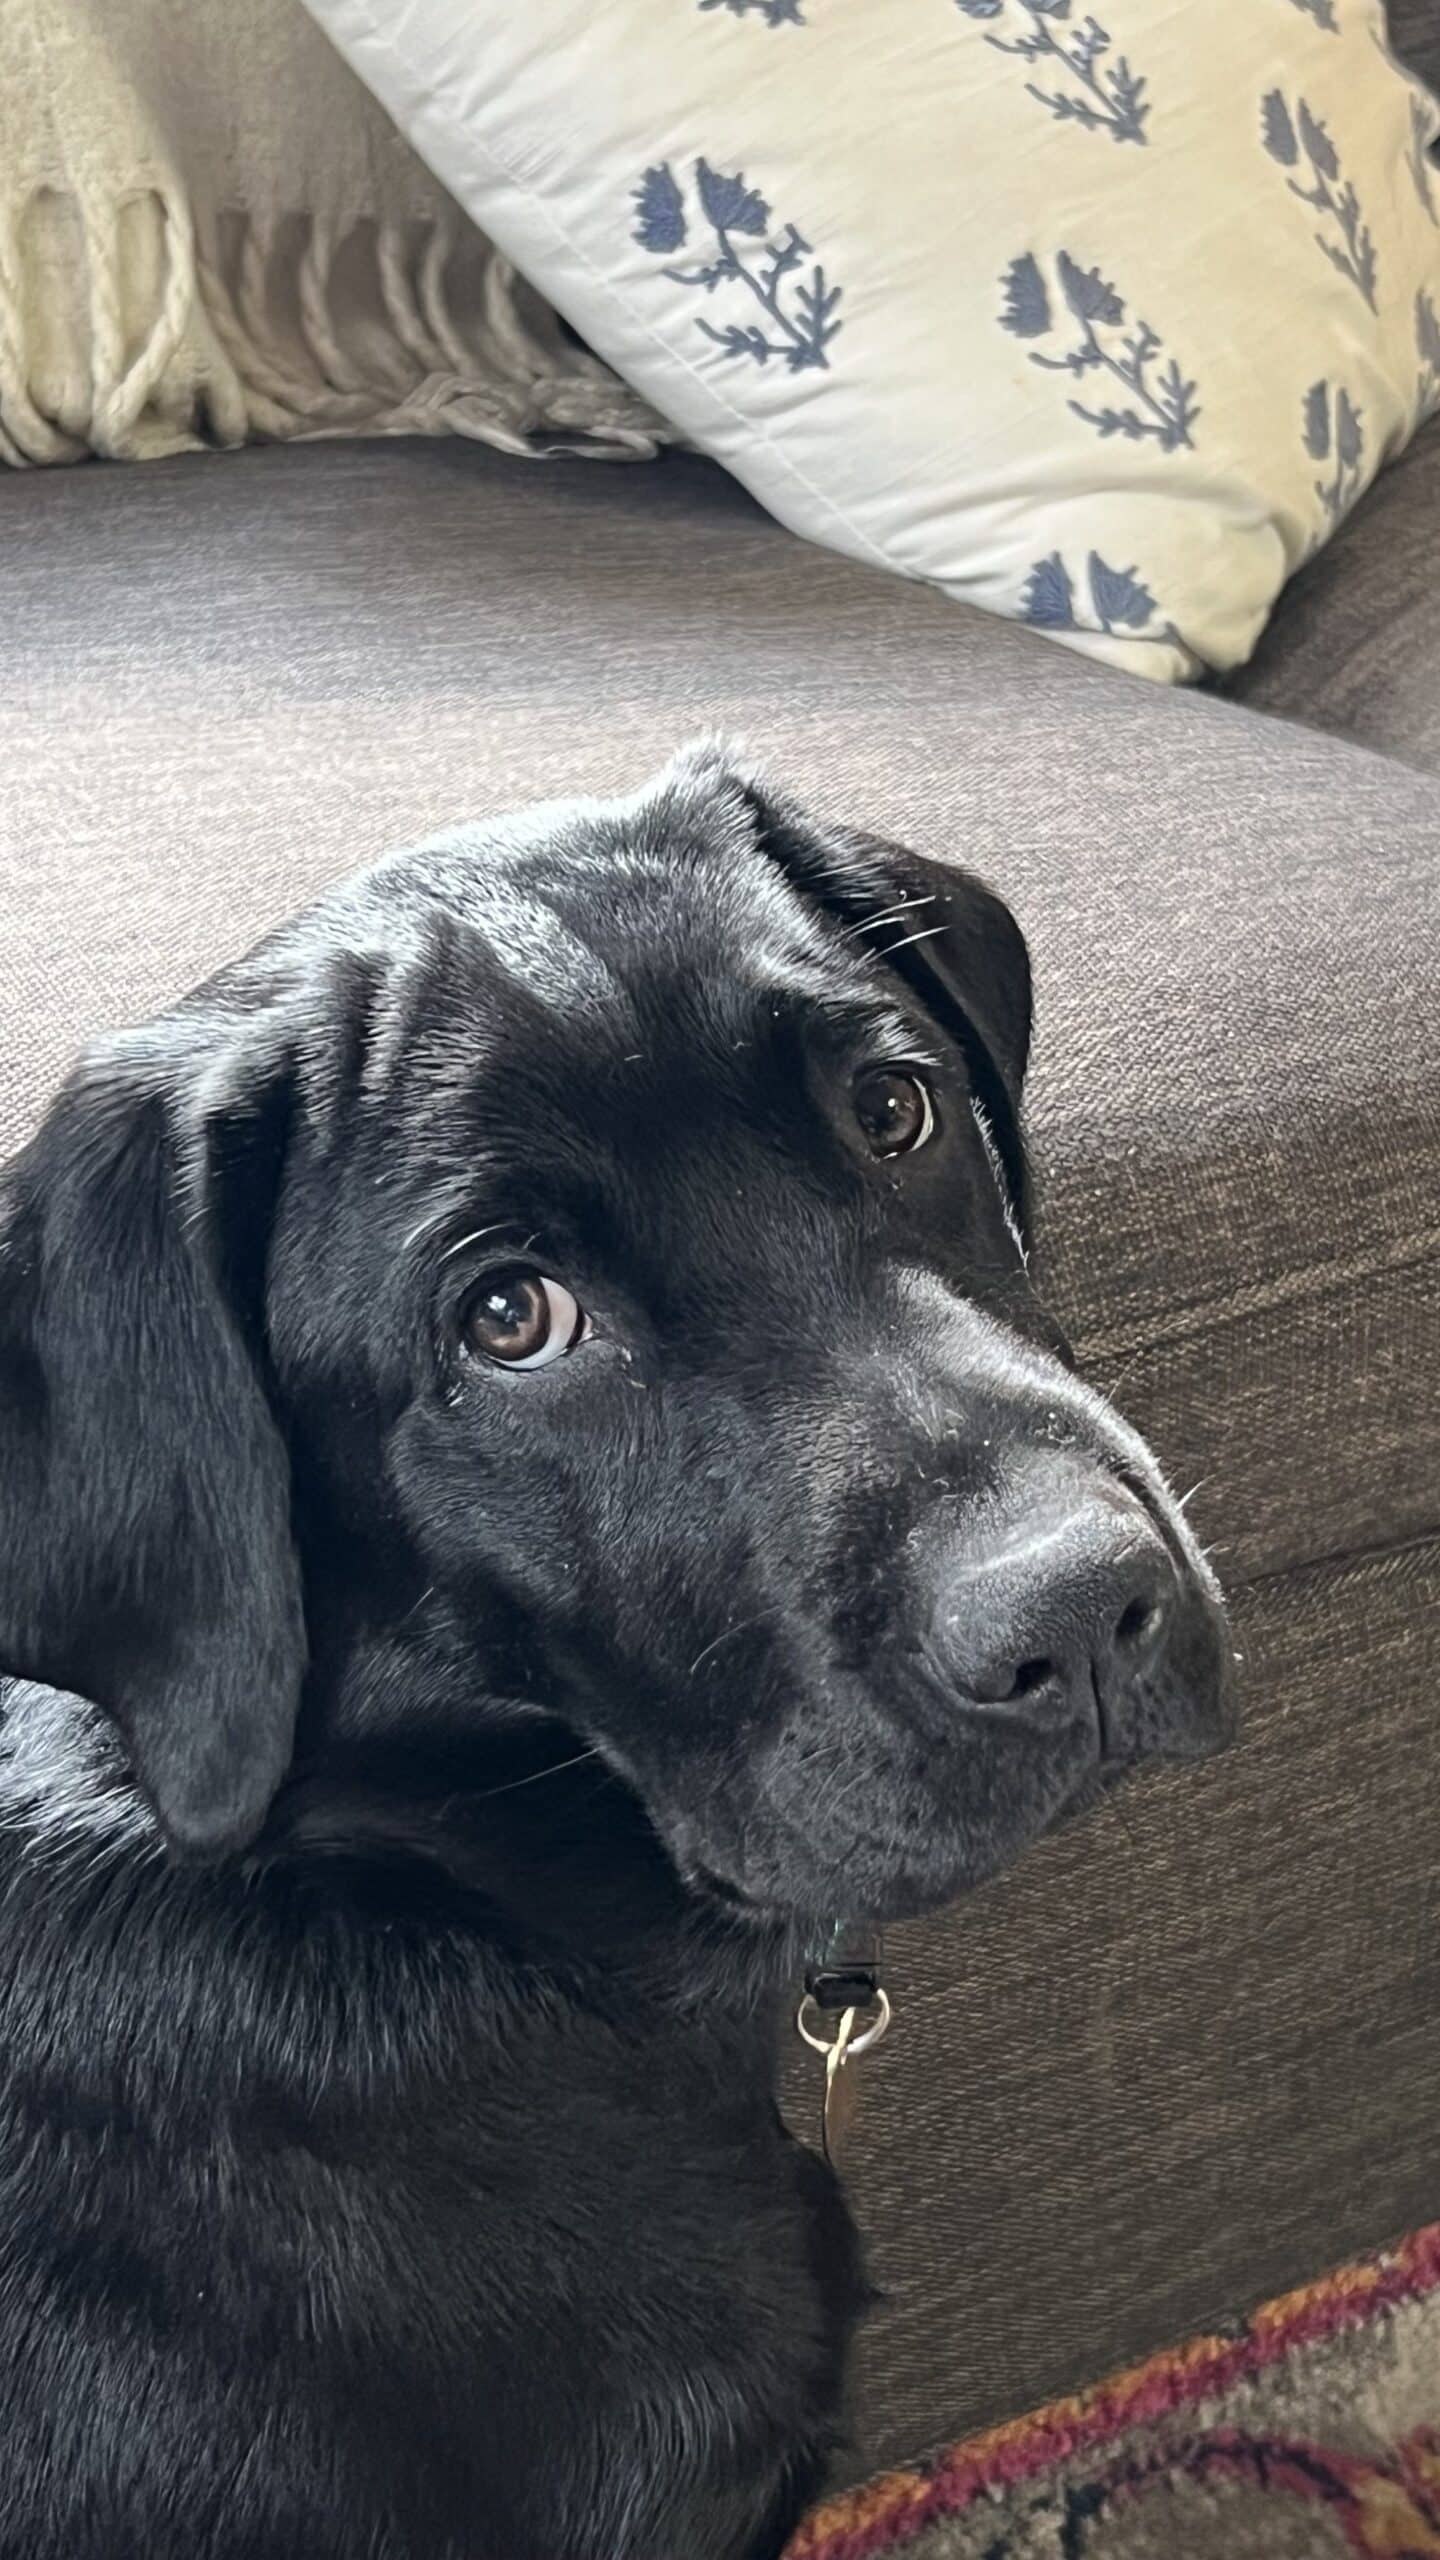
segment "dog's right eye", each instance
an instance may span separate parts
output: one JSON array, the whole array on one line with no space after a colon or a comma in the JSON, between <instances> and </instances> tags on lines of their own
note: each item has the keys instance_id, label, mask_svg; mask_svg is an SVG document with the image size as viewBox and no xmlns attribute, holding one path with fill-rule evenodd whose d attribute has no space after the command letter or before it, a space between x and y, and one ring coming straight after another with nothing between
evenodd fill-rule
<instances>
[{"instance_id":1,"label":"dog's right eye","mask_svg":"<svg viewBox=\"0 0 1440 2560\"><path fill-rule=\"evenodd\" d=\"M469 1294L460 1308L460 1337L464 1349L472 1355L511 1369L537 1369L559 1359L590 1335L589 1320L571 1292L562 1283L527 1266L515 1266L486 1276Z\"/></svg>"},{"instance_id":2,"label":"dog's right eye","mask_svg":"<svg viewBox=\"0 0 1440 2560\"><path fill-rule=\"evenodd\" d=\"M872 1153L883 1158L910 1153L925 1145L936 1129L936 1113L928 1084L916 1073L908 1070L875 1069L859 1078L853 1095L857 1119Z\"/></svg>"}]
</instances>

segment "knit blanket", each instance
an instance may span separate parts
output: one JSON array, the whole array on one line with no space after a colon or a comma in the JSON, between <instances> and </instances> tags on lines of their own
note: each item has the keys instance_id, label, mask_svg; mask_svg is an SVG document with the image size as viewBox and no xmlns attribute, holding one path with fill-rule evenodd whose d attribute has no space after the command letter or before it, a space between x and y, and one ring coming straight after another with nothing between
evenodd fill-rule
<instances>
[{"instance_id":1,"label":"knit blanket","mask_svg":"<svg viewBox=\"0 0 1440 2560\"><path fill-rule=\"evenodd\" d=\"M457 432L515 452L575 450L616 457L651 454L666 432L647 407L579 344L456 207L294 0L4 0L0 10L0 458L14 466L64 462L90 454L129 459L292 436Z\"/></svg>"}]
</instances>

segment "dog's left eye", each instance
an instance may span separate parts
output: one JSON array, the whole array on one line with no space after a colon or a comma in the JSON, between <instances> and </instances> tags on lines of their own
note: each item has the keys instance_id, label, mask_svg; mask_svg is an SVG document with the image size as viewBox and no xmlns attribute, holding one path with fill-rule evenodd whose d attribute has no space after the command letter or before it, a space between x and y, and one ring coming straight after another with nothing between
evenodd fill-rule
<instances>
[{"instance_id":1,"label":"dog's left eye","mask_svg":"<svg viewBox=\"0 0 1440 2560\"><path fill-rule=\"evenodd\" d=\"M486 1276L469 1295L461 1308L460 1333L463 1346L474 1355L511 1369L537 1369L559 1359L585 1339L590 1331L589 1320L571 1292L562 1283L527 1266L516 1266Z\"/></svg>"},{"instance_id":2,"label":"dog's left eye","mask_svg":"<svg viewBox=\"0 0 1440 2560\"><path fill-rule=\"evenodd\" d=\"M854 1088L854 1103L857 1119L873 1154L889 1158L913 1151L928 1142L937 1124L934 1106L928 1086L911 1070L877 1069L860 1076Z\"/></svg>"}]
</instances>

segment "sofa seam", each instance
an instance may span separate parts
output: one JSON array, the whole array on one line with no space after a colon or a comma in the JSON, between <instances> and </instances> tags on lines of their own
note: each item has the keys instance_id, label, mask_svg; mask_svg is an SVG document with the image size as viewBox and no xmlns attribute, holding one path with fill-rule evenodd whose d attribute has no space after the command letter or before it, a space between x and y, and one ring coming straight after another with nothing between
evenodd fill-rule
<instances>
[{"instance_id":1,"label":"sofa seam","mask_svg":"<svg viewBox=\"0 0 1440 2560\"><path fill-rule=\"evenodd\" d=\"M1401 1561L1408 1556L1433 1553L1440 1562L1440 1524L1393 1541L1322 1551L1244 1578L1234 1586L1232 1597L1237 1599L1294 1581L1305 1575L1329 1574L1337 1577L1348 1570Z\"/></svg>"}]
</instances>

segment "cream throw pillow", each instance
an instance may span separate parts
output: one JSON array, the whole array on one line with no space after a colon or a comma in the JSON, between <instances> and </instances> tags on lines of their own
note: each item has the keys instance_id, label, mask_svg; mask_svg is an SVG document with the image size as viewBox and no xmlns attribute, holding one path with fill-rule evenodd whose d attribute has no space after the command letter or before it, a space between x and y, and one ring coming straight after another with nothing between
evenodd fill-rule
<instances>
[{"instance_id":1,"label":"cream throw pillow","mask_svg":"<svg viewBox=\"0 0 1440 2560\"><path fill-rule=\"evenodd\" d=\"M1440 175L1431 158L1440 112L1389 56L1380 0L1164 0L938 0L309 0L316 14L476 220L633 385L799 531L1026 622L1113 664L1172 679L1246 658L1280 588L1440 399Z\"/></svg>"},{"instance_id":2,"label":"cream throw pillow","mask_svg":"<svg viewBox=\"0 0 1440 2560\"><path fill-rule=\"evenodd\" d=\"M0 0L0 457L12 464L58 462L90 453L137 458L262 436L457 431L512 450L654 451L659 422L601 364L571 343L545 305L459 211L294 0Z\"/></svg>"}]
</instances>

